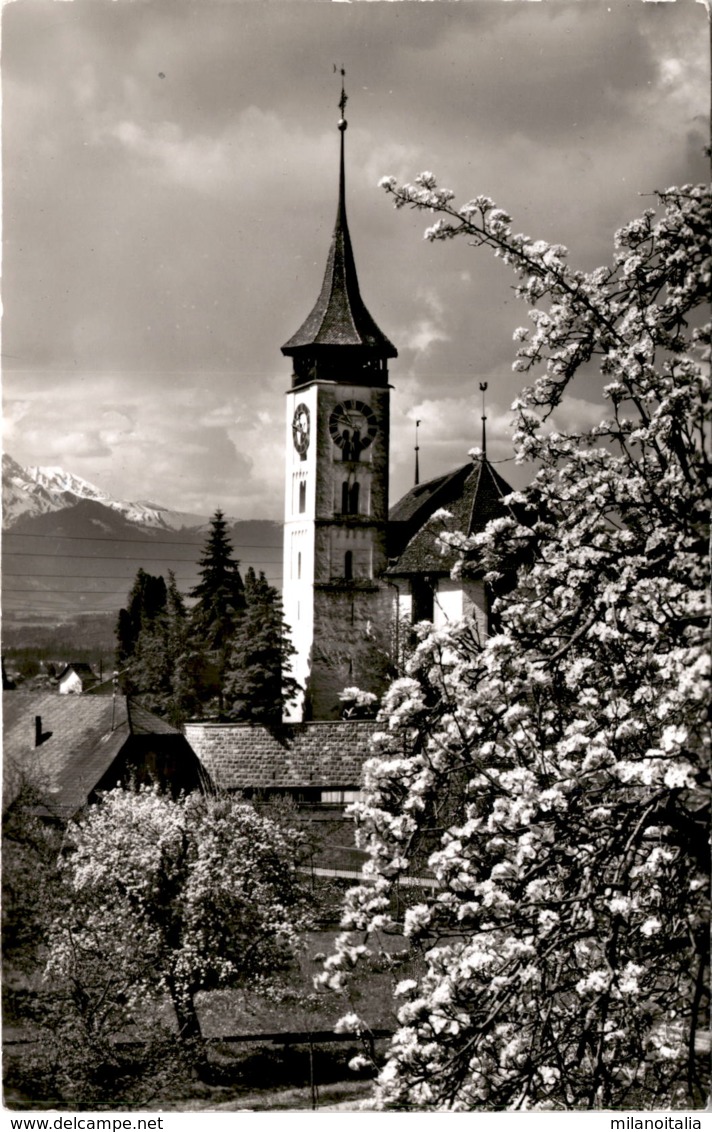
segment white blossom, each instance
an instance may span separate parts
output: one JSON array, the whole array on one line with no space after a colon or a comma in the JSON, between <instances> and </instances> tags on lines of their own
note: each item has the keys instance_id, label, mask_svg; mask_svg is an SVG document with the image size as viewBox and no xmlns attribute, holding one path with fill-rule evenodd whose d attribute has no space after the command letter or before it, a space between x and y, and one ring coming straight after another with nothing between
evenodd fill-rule
<instances>
[{"instance_id":1,"label":"white blossom","mask_svg":"<svg viewBox=\"0 0 712 1132\"><path fill-rule=\"evenodd\" d=\"M354 938L341 940L328 974L346 992L362 967L378 962L377 933L404 891L395 887L404 871L423 870L434 887L410 892L401 915L412 967L393 965L401 1018L378 1081L377 1105L403 1110L628 1107L631 1094L649 1107L702 1103L702 1076L690 1058L695 986L701 985L701 926L708 918L706 873L709 667L708 501L711 463L708 420L710 332L700 317L710 284L710 194L707 186L685 186L658 194L659 205L617 232L612 263L587 272L571 267L565 247L515 233L509 215L482 195L458 207L429 171L410 185L383 183L396 204L434 212L428 239L458 239L493 251L515 273L517 293L530 310L530 328L517 331L517 367L530 381L516 401L515 459L531 465L531 483L504 501L505 512L471 536L448 528L439 536L465 577L474 565L492 592L492 633L484 640L470 618L437 630L421 624L403 675L386 694L358 816L360 845L370 854L369 881L348 895L345 923L356 926L367 950L356 954ZM571 429L560 409L582 367L607 398L605 413L589 428Z\"/></svg>"}]
</instances>

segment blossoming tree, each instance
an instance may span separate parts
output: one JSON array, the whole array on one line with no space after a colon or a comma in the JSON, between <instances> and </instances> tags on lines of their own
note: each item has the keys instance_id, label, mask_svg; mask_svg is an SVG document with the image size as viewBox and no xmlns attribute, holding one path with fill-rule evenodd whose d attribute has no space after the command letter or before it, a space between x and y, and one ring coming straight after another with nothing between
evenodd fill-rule
<instances>
[{"instance_id":1,"label":"blossoming tree","mask_svg":"<svg viewBox=\"0 0 712 1132\"><path fill-rule=\"evenodd\" d=\"M703 321L710 288L711 197L705 187L686 186L657 194L658 206L617 232L613 265L587 273L569 267L565 248L515 234L508 215L482 196L458 208L429 172L410 185L382 182L398 208L408 206L439 214L426 236L435 241L461 238L494 251L515 273L534 328L519 330L517 369L533 376L517 405L516 458L534 463L531 487L509 498L510 513L476 537L444 536L461 549L461 571L478 567L493 585L512 561L522 563L513 590L496 602L496 632L483 642L468 619L437 632L425 625L407 673L389 688L358 814L370 880L351 891L337 952L327 960L324 981L344 993L364 962L384 963L383 934L402 931L423 958L422 974L397 985L400 1024L379 1077L376 1097L383 1108L492 1109L684 1106L701 1102L705 1083L695 1056L706 1004L708 851L706 746L709 451L705 449L710 329ZM553 431L549 419L583 366L601 376L602 420L588 431ZM401 920L393 910L397 880L420 867L431 879Z\"/></svg>"},{"instance_id":2,"label":"blossoming tree","mask_svg":"<svg viewBox=\"0 0 712 1132\"><path fill-rule=\"evenodd\" d=\"M54 924L49 943L48 977L67 994L67 1009L92 1042L104 1042L129 1022L147 1022L147 1003L165 997L175 1012L179 1038L201 1064L202 1056L201 1030L195 999L199 991L230 986L270 987L295 959L299 931L306 921L306 893L298 874L301 834L258 814L250 805L228 798L208 798L193 794L175 801L153 789L136 792L115 789L69 828L63 870L66 881L66 903Z\"/></svg>"}]
</instances>

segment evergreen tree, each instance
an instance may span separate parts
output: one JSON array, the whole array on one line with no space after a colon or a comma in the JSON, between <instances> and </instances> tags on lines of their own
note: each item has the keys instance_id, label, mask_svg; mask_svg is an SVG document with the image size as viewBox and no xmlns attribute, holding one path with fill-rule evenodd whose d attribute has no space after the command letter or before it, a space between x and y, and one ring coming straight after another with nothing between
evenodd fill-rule
<instances>
[{"instance_id":1,"label":"evergreen tree","mask_svg":"<svg viewBox=\"0 0 712 1132\"><path fill-rule=\"evenodd\" d=\"M127 691L140 697L140 701L146 708L159 714L166 714L172 688L172 664L166 646L166 620L164 616L148 625L141 631L123 681Z\"/></svg>"},{"instance_id":2,"label":"evergreen tree","mask_svg":"<svg viewBox=\"0 0 712 1132\"><path fill-rule=\"evenodd\" d=\"M192 628L191 621L182 596L177 587L174 573L170 570L167 594L166 619L166 651L172 667L171 692L167 714L172 723L178 724L199 713L206 681L206 656Z\"/></svg>"},{"instance_id":3,"label":"evergreen tree","mask_svg":"<svg viewBox=\"0 0 712 1132\"><path fill-rule=\"evenodd\" d=\"M289 641L287 628L283 619L281 598L278 591L268 583L262 571L257 576L251 566L245 577L245 611L239 623L230 653L225 682L225 707L228 718L275 724L281 720L284 704L294 697L300 686L288 673L294 650Z\"/></svg>"},{"instance_id":4,"label":"evergreen tree","mask_svg":"<svg viewBox=\"0 0 712 1132\"><path fill-rule=\"evenodd\" d=\"M275 723L281 719L283 704L295 695L299 685L287 674L293 650L288 641L279 592L267 582L265 575L250 568L244 584L233 552L223 514L219 509L214 516L199 565L200 580L190 593L198 601L189 612L171 571L167 583L139 569L125 609L120 611L117 629L117 661L122 669L122 689L140 697L143 705L179 725L186 719L207 712L215 699L220 717Z\"/></svg>"},{"instance_id":5,"label":"evergreen tree","mask_svg":"<svg viewBox=\"0 0 712 1132\"><path fill-rule=\"evenodd\" d=\"M127 607L120 610L116 630L117 641L116 656L117 666L121 669L134 654L139 636L142 630L153 622L165 609L167 596L165 582L162 576L152 576L140 568L137 573L133 586L128 596Z\"/></svg>"},{"instance_id":6,"label":"evergreen tree","mask_svg":"<svg viewBox=\"0 0 712 1132\"><path fill-rule=\"evenodd\" d=\"M212 519L209 534L199 564L200 581L190 592L197 601L192 612L192 621L198 641L213 657L217 669L215 690L217 694L219 713L223 712L223 688L231 642L245 608L244 585L227 531L227 523L222 512L219 508Z\"/></svg>"},{"instance_id":7,"label":"evergreen tree","mask_svg":"<svg viewBox=\"0 0 712 1132\"><path fill-rule=\"evenodd\" d=\"M220 509L215 512L199 564L200 581L191 591L191 596L198 599L192 613L196 626L200 629L209 648L218 650L224 648L229 641L245 606L244 584L239 569L239 563L233 556L233 549L227 531L227 523Z\"/></svg>"},{"instance_id":8,"label":"evergreen tree","mask_svg":"<svg viewBox=\"0 0 712 1132\"><path fill-rule=\"evenodd\" d=\"M195 634L182 596L178 589L173 571L169 571L164 608L150 618L145 618L129 660L124 680L125 687L140 697L142 704L150 710L168 717L172 723L179 725L186 719L199 713L202 700L211 694L207 684L205 654Z\"/></svg>"}]
</instances>

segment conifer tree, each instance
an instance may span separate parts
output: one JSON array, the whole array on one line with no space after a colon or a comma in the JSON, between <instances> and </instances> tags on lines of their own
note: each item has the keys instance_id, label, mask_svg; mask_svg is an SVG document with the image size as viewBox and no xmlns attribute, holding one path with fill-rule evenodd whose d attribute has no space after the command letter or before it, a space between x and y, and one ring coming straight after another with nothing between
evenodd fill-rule
<instances>
[{"instance_id":1,"label":"conifer tree","mask_svg":"<svg viewBox=\"0 0 712 1132\"><path fill-rule=\"evenodd\" d=\"M223 688L232 638L245 609L244 585L227 531L227 524L223 512L218 509L212 519L209 532L199 564L200 580L190 593L197 600L192 612L192 620L197 640L212 655L216 668L216 688L219 713L223 712Z\"/></svg>"},{"instance_id":2,"label":"conifer tree","mask_svg":"<svg viewBox=\"0 0 712 1132\"><path fill-rule=\"evenodd\" d=\"M166 645L166 620L164 616L146 626L139 635L128 669L123 678L123 685L130 694L139 696L142 705L149 710L162 715L167 713L172 689L172 663Z\"/></svg>"},{"instance_id":3,"label":"conifer tree","mask_svg":"<svg viewBox=\"0 0 712 1132\"><path fill-rule=\"evenodd\" d=\"M167 583L139 570L126 607L119 614L117 659L123 668L122 685L126 692L138 695L147 708L169 718L175 725L211 710L210 703L216 700L219 717L275 723L281 720L283 705L296 693L298 685L288 672L291 653L279 592L268 583L264 573L250 569L244 584L220 509L213 518L199 566L200 580L190 593L198 601L189 612L171 571Z\"/></svg>"},{"instance_id":4,"label":"conifer tree","mask_svg":"<svg viewBox=\"0 0 712 1132\"><path fill-rule=\"evenodd\" d=\"M166 607L166 586L162 576L152 576L140 567L128 596L127 607L120 610L116 629L117 641L116 659L118 668L122 668L133 654L142 629L155 620Z\"/></svg>"},{"instance_id":5,"label":"conifer tree","mask_svg":"<svg viewBox=\"0 0 712 1132\"><path fill-rule=\"evenodd\" d=\"M190 617L178 588L173 571L169 571L164 607L151 618L145 618L128 663L123 682L127 691L139 696L142 704L148 709L166 717L176 725L200 713L202 701L212 693L207 685L205 652L193 629Z\"/></svg>"},{"instance_id":6,"label":"conifer tree","mask_svg":"<svg viewBox=\"0 0 712 1132\"><path fill-rule=\"evenodd\" d=\"M206 660L204 651L192 630L191 620L181 593L178 589L173 571L169 571L166 612L166 651L172 667L171 693L167 714L173 724L180 724L186 719L198 714L204 694Z\"/></svg>"},{"instance_id":7,"label":"conifer tree","mask_svg":"<svg viewBox=\"0 0 712 1132\"><path fill-rule=\"evenodd\" d=\"M197 599L193 612L193 620L202 632L209 648L222 649L230 638L235 626L245 607L244 585L239 569L239 563L233 556L233 549L227 531L227 523L222 512L219 508L211 521L210 529L199 564L200 581L191 591L191 596Z\"/></svg>"},{"instance_id":8,"label":"conifer tree","mask_svg":"<svg viewBox=\"0 0 712 1132\"><path fill-rule=\"evenodd\" d=\"M281 720L284 704L294 697L299 687L295 679L289 675L290 659L294 651L289 641L287 628L283 619L281 598L277 590L269 584L263 572L257 575L251 566L245 577L245 611L239 623L230 653L225 685L225 707L228 718L275 724Z\"/></svg>"}]
</instances>

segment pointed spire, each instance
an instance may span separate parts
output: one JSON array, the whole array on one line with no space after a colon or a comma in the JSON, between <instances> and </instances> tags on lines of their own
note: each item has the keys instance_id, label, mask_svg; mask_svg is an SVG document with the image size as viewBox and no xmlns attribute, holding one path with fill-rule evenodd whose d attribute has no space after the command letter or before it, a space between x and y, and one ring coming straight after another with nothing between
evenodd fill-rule
<instances>
[{"instance_id":1,"label":"pointed spire","mask_svg":"<svg viewBox=\"0 0 712 1132\"><path fill-rule=\"evenodd\" d=\"M419 457L419 453L418 432L421 421L416 419L415 426L415 477L414 482L415 486L418 486L420 482Z\"/></svg>"},{"instance_id":2,"label":"pointed spire","mask_svg":"<svg viewBox=\"0 0 712 1132\"><path fill-rule=\"evenodd\" d=\"M348 124L344 115L348 98L344 85L345 71L342 67L341 72L342 79L341 96L339 102L341 117L338 123L338 128L340 132L340 162L338 208L335 233L341 227L345 232L350 247L346 217L345 192L345 134ZM355 274L355 264L353 264L354 276Z\"/></svg>"},{"instance_id":3,"label":"pointed spire","mask_svg":"<svg viewBox=\"0 0 712 1132\"><path fill-rule=\"evenodd\" d=\"M321 290L315 306L300 328L281 349L285 355L316 359L335 348L356 348L368 354L371 359L384 359L397 356L397 350L376 324L362 301L346 215L345 186L345 133L348 124L343 116L348 97L344 88L342 68L342 87L339 105L342 116L337 124L340 134L340 157L338 203L336 220ZM344 373L344 381L350 377Z\"/></svg>"}]
</instances>

